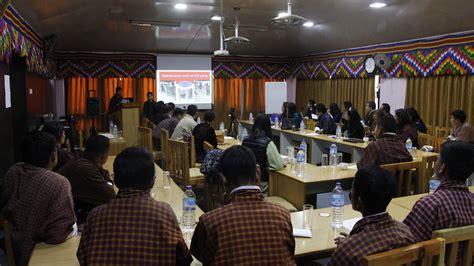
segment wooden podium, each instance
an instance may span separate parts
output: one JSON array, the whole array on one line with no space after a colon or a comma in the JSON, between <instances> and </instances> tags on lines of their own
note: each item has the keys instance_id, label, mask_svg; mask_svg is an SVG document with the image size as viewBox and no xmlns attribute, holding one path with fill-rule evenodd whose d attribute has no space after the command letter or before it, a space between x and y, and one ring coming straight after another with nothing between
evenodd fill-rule
<instances>
[{"instance_id":1,"label":"wooden podium","mask_svg":"<svg viewBox=\"0 0 474 266\"><path fill-rule=\"evenodd\" d=\"M123 133L123 137L128 147L137 146L138 144L138 128L140 125L140 113L141 103L129 103L127 104L122 104L122 108L118 111L111 114L111 117L116 117L118 120L118 127Z\"/></svg>"}]
</instances>

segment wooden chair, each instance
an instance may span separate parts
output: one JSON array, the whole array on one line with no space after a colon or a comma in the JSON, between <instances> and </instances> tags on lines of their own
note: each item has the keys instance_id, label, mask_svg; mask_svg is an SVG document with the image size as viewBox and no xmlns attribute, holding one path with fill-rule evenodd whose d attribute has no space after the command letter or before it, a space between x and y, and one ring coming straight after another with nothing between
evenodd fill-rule
<instances>
[{"instance_id":1,"label":"wooden chair","mask_svg":"<svg viewBox=\"0 0 474 266\"><path fill-rule=\"evenodd\" d=\"M449 134L450 136L452 129L448 127L436 127L434 136L438 138L441 138L446 139Z\"/></svg>"},{"instance_id":2,"label":"wooden chair","mask_svg":"<svg viewBox=\"0 0 474 266\"><path fill-rule=\"evenodd\" d=\"M79 144L80 152L83 152L84 150L84 145L83 130L78 130Z\"/></svg>"},{"instance_id":3,"label":"wooden chair","mask_svg":"<svg viewBox=\"0 0 474 266\"><path fill-rule=\"evenodd\" d=\"M432 137L431 140L432 141L432 145L430 145L434 147L434 151L438 153L442 152L441 151L441 147L442 145L445 141L445 139L436 137Z\"/></svg>"},{"instance_id":4,"label":"wooden chair","mask_svg":"<svg viewBox=\"0 0 474 266\"><path fill-rule=\"evenodd\" d=\"M421 148L426 145L431 145L431 136L429 134L425 134L420 132L418 134L418 148Z\"/></svg>"},{"instance_id":5,"label":"wooden chair","mask_svg":"<svg viewBox=\"0 0 474 266\"><path fill-rule=\"evenodd\" d=\"M211 145L211 144L206 141L203 142L203 148L205 152L206 150L206 154L207 153L215 148Z\"/></svg>"},{"instance_id":6,"label":"wooden chair","mask_svg":"<svg viewBox=\"0 0 474 266\"><path fill-rule=\"evenodd\" d=\"M422 157L422 163L421 161L422 166L419 181L417 186L418 188L417 194L420 193L428 193L429 189L429 188L428 184L431 177L433 176L434 172L434 168L438 158L438 155L428 155L430 156L426 156Z\"/></svg>"},{"instance_id":7,"label":"wooden chair","mask_svg":"<svg viewBox=\"0 0 474 266\"><path fill-rule=\"evenodd\" d=\"M397 163L381 165L381 167L389 171L393 175L397 178L398 186L397 185L396 197L411 195L412 191L416 192L413 186L413 178L416 178L420 176L422 167L422 162L403 162L401 163ZM415 181L419 182L419 178Z\"/></svg>"},{"instance_id":8,"label":"wooden chair","mask_svg":"<svg viewBox=\"0 0 474 266\"><path fill-rule=\"evenodd\" d=\"M410 265L415 262L419 262L415 265L429 266L433 265L444 266L444 259L445 241L442 237L418 243L408 246L364 257L361 264L365 266Z\"/></svg>"},{"instance_id":9,"label":"wooden chair","mask_svg":"<svg viewBox=\"0 0 474 266\"><path fill-rule=\"evenodd\" d=\"M435 231L433 233L433 238L441 238L445 239L446 247L445 257L445 261L447 266L452 266L456 265L456 261L457 257L462 259L461 265L465 266L469 266L473 265L474 247L474 225L446 229ZM462 252L462 254L458 254L458 252Z\"/></svg>"},{"instance_id":10,"label":"wooden chair","mask_svg":"<svg viewBox=\"0 0 474 266\"><path fill-rule=\"evenodd\" d=\"M4 233L5 249L7 257L7 261L9 266L11 265L15 266L15 260L13 247L12 234L12 229L11 225L8 220L5 219L0 217L0 225L2 228Z\"/></svg>"},{"instance_id":11,"label":"wooden chair","mask_svg":"<svg viewBox=\"0 0 474 266\"><path fill-rule=\"evenodd\" d=\"M427 134L430 135L434 135L434 126L432 125L425 125L427 129Z\"/></svg>"},{"instance_id":12,"label":"wooden chair","mask_svg":"<svg viewBox=\"0 0 474 266\"><path fill-rule=\"evenodd\" d=\"M168 149L169 133L167 130L163 129L162 128L160 133L161 159L162 157L161 163L161 167L165 170L169 169L167 167L169 158L168 153Z\"/></svg>"},{"instance_id":13,"label":"wooden chair","mask_svg":"<svg viewBox=\"0 0 474 266\"><path fill-rule=\"evenodd\" d=\"M139 125L138 130L138 146L146 149L152 154L154 161L156 161L161 160L162 156L162 155L161 151L154 151L152 136L152 129L147 127L140 127Z\"/></svg>"},{"instance_id":14,"label":"wooden chair","mask_svg":"<svg viewBox=\"0 0 474 266\"><path fill-rule=\"evenodd\" d=\"M183 137L183 141L189 144L188 146L189 150L190 162L189 160L190 166L191 168L196 167L196 157L195 144L195 140L193 135L189 134L185 134Z\"/></svg>"},{"instance_id":15,"label":"wooden chair","mask_svg":"<svg viewBox=\"0 0 474 266\"><path fill-rule=\"evenodd\" d=\"M176 181L184 186L189 185L204 185L204 176L200 172L199 168L190 168L190 163L189 144L186 142L169 139L168 142L168 149L167 153L168 159L168 169L172 178Z\"/></svg>"}]
</instances>

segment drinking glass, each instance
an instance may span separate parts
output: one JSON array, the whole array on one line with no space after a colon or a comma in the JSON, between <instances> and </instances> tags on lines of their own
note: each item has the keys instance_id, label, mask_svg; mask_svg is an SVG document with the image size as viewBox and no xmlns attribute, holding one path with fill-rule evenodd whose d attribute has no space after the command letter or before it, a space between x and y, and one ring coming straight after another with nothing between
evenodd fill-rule
<instances>
[{"instance_id":1,"label":"drinking glass","mask_svg":"<svg viewBox=\"0 0 474 266\"><path fill-rule=\"evenodd\" d=\"M293 146L287 146L287 154L290 159L296 158L295 157L295 147Z\"/></svg>"},{"instance_id":2,"label":"drinking glass","mask_svg":"<svg viewBox=\"0 0 474 266\"><path fill-rule=\"evenodd\" d=\"M343 163L342 162L343 158L343 154L341 153L337 153L337 164Z\"/></svg>"},{"instance_id":3,"label":"drinking glass","mask_svg":"<svg viewBox=\"0 0 474 266\"><path fill-rule=\"evenodd\" d=\"M328 154L322 154L321 166L326 167L328 164Z\"/></svg>"},{"instance_id":4,"label":"drinking glass","mask_svg":"<svg viewBox=\"0 0 474 266\"><path fill-rule=\"evenodd\" d=\"M170 189L171 187L171 181L170 172L168 171L164 171L163 174L163 188L166 189Z\"/></svg>"},{"instance_id":5,"label":"drinking glass","mask_svg":"<svg viewBox=\"0 0 474 266\"><path fill-rule=\"evenodd\" d=\"M313 206L310 204L307 204L303 205L303 229L307 229L311 230L312 228L312 222L313 210Z\"/></svg>"},{"instance_id":6,"label":"drinking glass","mask_svg":"<svg viewBox=\"0 0 474 266\"><path fill-rule=\"evenodd\" d=\"M295 158L290 158L290 173L292 174L296 174L296 166L297 162Z\"/></svg>"}]
</instances>

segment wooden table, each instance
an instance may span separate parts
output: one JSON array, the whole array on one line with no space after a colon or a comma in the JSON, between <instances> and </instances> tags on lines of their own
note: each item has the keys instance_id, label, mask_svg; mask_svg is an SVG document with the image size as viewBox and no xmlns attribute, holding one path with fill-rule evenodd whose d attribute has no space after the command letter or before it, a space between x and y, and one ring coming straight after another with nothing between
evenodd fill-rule
<instances>
[{"instance_id":1,"label":"wooden table","mask_svg":"<svg viewBox=\"0 0 474 266\"><path fill-rule=\"evenodd\" d=\"M224 143L222 144L218 144L218 149L225 150L235 145L241 145L241 142L231 137L226 137L228 136L224 137Z\"/></svg>"},{"instance_id":2,"label":"wooden table","mask_svg":"<svg viewBox=\"0 0 474 266\"><path fill-rule=\"evenodd\" d=\"M355 176L357 170L352 167L343 171L340 167L335 167L327 166L323 167L306 163L305 168L305 175L302 177L298 177L295 172L292 172L288 164L283 170L277 171L271 171L269 177L269 195L282 197L294 205L297 209L301 210L304 204L309 203L316 207L316 194L326 192L330 192L335 186L335 182L341 182L344 189L349 189L352 185L352 181Z\"/></svg>"},{"instance_id":3,"label":"wooden table","mask_svg":"<svg viewBox=\"0 0 474 266\"><path fill-rule=\"evenodd\" d=\"M80 240L80 235L69 239L63 243L58 245L51 245L44 243L39 243L35 246L29 265L59 265L63 266L72 265L79 265L76 255ZM182 214L182 200L184 192L171 180L171 189L163 189L163 170L155 164L156 177L155 184L151 192L152 193L152 197L159 201L165 202L169 204L180 221ZM110 173L113 173L113 161L115 160L115 156L110 156L104 166ZM204 212L197 206L196 213L196 218L199 218ZM190 243L190 239L186 239L188 244ZM196 260L193 264L199 264Z\"/></svg>"},{"instance_id":4,"label":"wooden table","mask_svg":"<svg viewBox=\"0 0 474 266\"><path fill-rule=\"evenodd\" d=\"M117 155L121 152L128 147L127 144L127 143L124 138L113 138L111 134L103 132L102 132L98 134L101 135L102 135L108 138L109 138L110 142L109 152L109 156L112 156Z\"/></svg>"},{"instance_id":5,"label":"wooden table","mask_svg":"<svg viewBox=\"0 0 474 266\"><path fill-rule=\"evenodd\" d=\"M407 209L410 210L414 207L415 203L420 199L425 196L429 194L426 193L422 193L424 194L420 194L409 196L397 198L392 199L391 203L402 207ZM474 186L469 187L469 189L473 194L474 192Z\"/></svg>"},{"instance_id":6,"label":"wooden table","mask_svg":"<svg viewBox=\"0 0 474 266\"><path fill-rule=\"evenodd\" d=\"M320 216L320 213L327 213L331 214L331 208L325 208L313 210L312 233L312 238L295 238L296 245L295 252L295 257L298 258L309 256L322 258L323 257L329 257L331 252L335 249L334 239L339 236L339 232L331 228L330 223L332 217L324 217ZM401 221L408 215L409 210L391 203L387 209L388 213L396 220ZM360 213L353 210L351 205L345 205L344 208L343 219L345 220L358 217L362 217ZM303 212L296 212L291 214L292 223L294 228L302 228Z\"/></svg>"}]
</instances>

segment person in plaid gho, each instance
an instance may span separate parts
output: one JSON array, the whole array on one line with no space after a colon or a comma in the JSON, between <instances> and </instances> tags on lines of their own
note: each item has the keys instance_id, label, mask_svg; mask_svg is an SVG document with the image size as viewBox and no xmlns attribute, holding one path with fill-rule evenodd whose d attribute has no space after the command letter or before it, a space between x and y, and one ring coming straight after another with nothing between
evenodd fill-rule
<instances>
[{"instance_id":1,"label":"person in plaid gho","mask_svg":"<svg viewBox=\"0 0 474 266\"><path fill-rule=\"evenodd\" d=\"M204 214L200 218L191 242L191 251L194 256L205 265L294 265L295 241L292 232L292 226L289 212L282 207L265 201L262 192L256 184L256 160L254 154L249 148L239 145L227 149L221 157L219 167L230 198L227 205Z\"/></svg>"},{"instance_id":2,"label":"person in plaid gho","mask_svg":"<svg viewBox=\"0 0 474 266\"><path fill-rule=\"evenodd\" d=\"M348 236L336 238L337 249L332 253L330 265L337 266L361 265L360 264L363 257L416 243L416 239L407 226L400 222L396 221L387 213L386 208L395 194L396 186L396 180L389 172L377 166L370 166L358 171L353 182L351 194L350 195L353 209L362 213L363 218L357 222Z\"/></svg>"},{"instance_id":3,"label":"person in plaid gho","mask_svg":"<svg viewBox=\"0 0 474 266\"><path fill-rule=\"evenodd\" d=\"M115 199L104 205L98 207L91 211L86 221L77 253L78 259L81 265L189 265L192 261L192 257L183 238L177 219L171 208L168 204L157 201L150 196L150 189L154 186L155 176L155 167L152 156L143 148L130 147L124 150L116 158L113 166L115 177L115 182L119 190Z\"/></svg>"}]
</instances>

